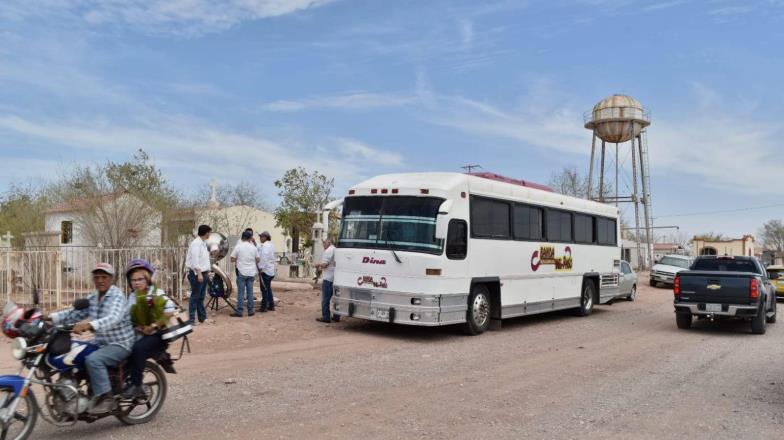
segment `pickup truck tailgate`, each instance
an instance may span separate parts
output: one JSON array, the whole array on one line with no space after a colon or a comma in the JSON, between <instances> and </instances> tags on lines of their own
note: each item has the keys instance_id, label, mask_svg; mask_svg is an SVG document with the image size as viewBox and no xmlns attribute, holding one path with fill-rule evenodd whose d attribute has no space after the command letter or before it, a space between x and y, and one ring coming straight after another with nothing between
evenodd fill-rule
<instances>
[{"instance_id":1,"label":"pickup truck tailgate","mask_svg":"<svg viewBox=\"0 0 784 440\"><path fill-rule=\"evenodd\" d=\"M732 272L712 272L691 271L680 275L681 291L680 300L685 302L712 303L751 304L750 289L751 279L755 277L754 273Z\"/></svg>"}]
</instances>

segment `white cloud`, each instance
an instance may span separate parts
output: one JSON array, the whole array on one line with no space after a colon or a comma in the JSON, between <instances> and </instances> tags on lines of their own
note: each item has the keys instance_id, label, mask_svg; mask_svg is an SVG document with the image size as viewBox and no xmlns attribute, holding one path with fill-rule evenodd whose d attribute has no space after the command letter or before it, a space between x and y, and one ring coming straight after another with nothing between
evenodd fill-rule
<instances>
[{"instance_id":1,"label":"white cloud","mask_svg":"<svg viewBox=\"0 0 784 440\"><path fill-rule=\"evenodd\" d=\"M387 166L399 166L403 164L403 160L401 154L381 150L359 141L353 139L343 138L337 139L340 150L348 157L359 158L370 163L374 163Z\"/></svg>"},{"instance_id":2,"label":"white cloud","mask_svg":"<svg viewBox=\"0 0 784 440\"><path fill-rule=\"evenodd\" d=\"M714 90L696 82L693 86L693 99L684 101L697 104L687 115L654 119L648 130L652 174L663 176L673 173L697 178L695 184L737 194L782 194L778 162L770 159L780 155L780 140L784 135L784 124L774 121L760 120L758 109L743 101L741 106L729 101ZM476 135L517 141L527 147L588 156L590 152L591 133L582 126L582 113L572 100L565 100L556 93L536 90L522 98L519 108L503 109L487 103L460 97L439 97L438 110L423 113L428 121Z\"/></svg>"},{"instance_id":3,"label":"white cloud","mask_svg":"<svg viewBox=\"0 0 784 440\"><path fill-rule=\"evenodd\" d=\"M360 92L340 95L312 97L299 100L280 100L264 104L262 108L269 111L284 112L293 112L317 109L364 110L369 109L389 107L399 107L413 104L417 102L417 97L413 96L389 94L365 93Z\"/></svg>"},{"instance_id":4,"label":"white cloud","mask_svg":"<svg viewBox=\"0 0 784 440\"><path fill-rule=\"evenodd\" d=\"M126 26L151 32L190 35L219 31L229 28L241 22L285 15L324 5L335 0L76 0L72 1L50 0L41 0L33 2L25 0L6 0L0 4L0 18L19 21L44 16L56 16L66 23L86 23L92 25L113 25Z\"/></svg>"},{"instance_id":5,"label":"white cloud","mask_svg":"<svg viewBox=\"0 0 784 440\"><path fill-rule=\"evenodd\" d=\"M468 19L463 19L459 21L459 27L462 40L463 44L467 46L473 42L474 38L474 30L473 21Z\"/></svg>"}]
</instances>

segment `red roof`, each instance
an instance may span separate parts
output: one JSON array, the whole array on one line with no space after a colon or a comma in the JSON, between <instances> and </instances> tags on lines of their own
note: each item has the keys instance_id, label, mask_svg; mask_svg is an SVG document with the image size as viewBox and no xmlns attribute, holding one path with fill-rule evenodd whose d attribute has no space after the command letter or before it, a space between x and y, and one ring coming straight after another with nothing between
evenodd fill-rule
<instances>
[{"instance_id":1,"label":"red roof","mask_svg":"<svg viewBox=\"0 0 784 440\"><path fill-rule=\"evenodd\" d=\"M503 176L494 173L488 172L472 172L467 174L474 176L521 186L538 189L544 191L553 192L552 188L544 185L523 180L516 179Z\"/></svg>"},{"instance_id":2,"label":"red roof","mask_svg":"<svg viewBox=\"0 0 784 440\"><path fill-rule=\"evenodd\" d=\"M48 213L75 212L84 210L95 204L103 203L117 199L122 193L112 193L92 198L86 198L72 199L54 206L45 211Z\"/></svg>"}]
</instances>

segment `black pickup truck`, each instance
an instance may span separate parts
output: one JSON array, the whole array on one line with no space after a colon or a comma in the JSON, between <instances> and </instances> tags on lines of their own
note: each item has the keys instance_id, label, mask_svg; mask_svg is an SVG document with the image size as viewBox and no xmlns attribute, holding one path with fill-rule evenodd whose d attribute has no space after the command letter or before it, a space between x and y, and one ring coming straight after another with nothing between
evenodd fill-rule
<instances>
[{"instance_id":1,"label":"black pickup truck","mask_svg":"<svg viewBox=\"0 0 784 440\"><path fill-rule=\"evenodd\" d=\"M766 324L776 322L776 301L775 288L769 281L778 278L778 274L769 274L755 257L701 256L694 260L689 270L679 272L674 281L673 291L677 327L683 329L690 329L693 316L705 319L735 318L749 320L751 324L751 331L755 334L765 334Z\"/></svg>"}]
</instances>

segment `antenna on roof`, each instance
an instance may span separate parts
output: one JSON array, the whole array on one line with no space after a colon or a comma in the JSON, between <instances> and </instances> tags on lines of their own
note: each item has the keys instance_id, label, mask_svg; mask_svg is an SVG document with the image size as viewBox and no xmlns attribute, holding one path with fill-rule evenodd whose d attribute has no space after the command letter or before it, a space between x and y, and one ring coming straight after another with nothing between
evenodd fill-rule
<instances>
[{"instance_id":1,"label":"antenna on roof","mask_svg":"<svg viewBox=\"0 0 784 440\"><path fill-rule=\"evenodd\" d=\"M470 164L460 167L465 170L466 170L467 173L473 173L471 172L475 169L482 169L482 166L477 164Z\"/></svg>"}]
</instances>

